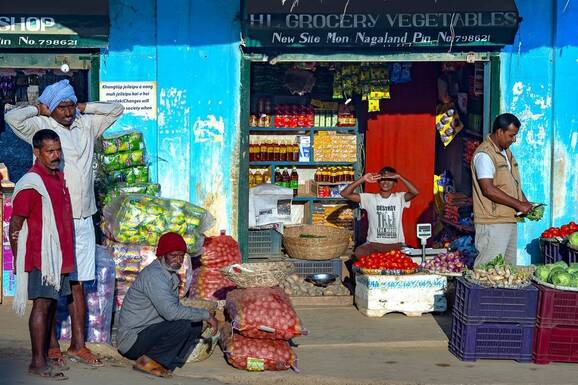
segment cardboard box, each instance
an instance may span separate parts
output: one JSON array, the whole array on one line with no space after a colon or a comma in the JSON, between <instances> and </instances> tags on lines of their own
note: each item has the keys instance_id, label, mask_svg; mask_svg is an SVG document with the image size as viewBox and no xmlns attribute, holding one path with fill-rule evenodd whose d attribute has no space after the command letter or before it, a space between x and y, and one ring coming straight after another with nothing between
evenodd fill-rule
<instances>
[{"instance_id":1,"label":"cardboard box","mask_svg":"<svg viewBox=\"0 0 578 385\"><path fill-rule=\"evenodd\" d=\"M304 184L300 184L298 187L298 196L303 197L317 197L317 183L313 180L306 180Z\"/></svg>"}]
</instances>

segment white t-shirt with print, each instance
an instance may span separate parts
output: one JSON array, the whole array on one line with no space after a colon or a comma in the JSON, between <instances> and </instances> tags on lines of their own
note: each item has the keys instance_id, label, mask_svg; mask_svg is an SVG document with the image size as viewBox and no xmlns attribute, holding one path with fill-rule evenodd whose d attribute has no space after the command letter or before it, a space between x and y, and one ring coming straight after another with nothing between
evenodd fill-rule
<instances>
[{"instance_id":1,"label":"white t-shirt with print","mask_svg":"<svg viewBox=\"0 0 578 385\"><path fill-rule=\"evenodd\" d=\"M379 194L371 193L363 193L359 194L361 199L360 207L366 210L368 215L368 232L367 241L386 244L401 243L405 243L402 222L402 217L403 209L410 207L410 202L405 202L405 192L392 193L388 198L382 198Z\"/></svg>"}]
</instances>

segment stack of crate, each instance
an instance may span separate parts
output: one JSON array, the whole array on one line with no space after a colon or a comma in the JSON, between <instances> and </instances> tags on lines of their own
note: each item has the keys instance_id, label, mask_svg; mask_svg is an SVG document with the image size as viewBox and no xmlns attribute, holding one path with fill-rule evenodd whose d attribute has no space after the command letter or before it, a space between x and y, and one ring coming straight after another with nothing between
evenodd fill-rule
<instances>
[{"instance_id":1,"label":"stack of crate","mask_svg":"<svg viewBox=\"0 0 578 385\"><path fill-rule=\"evenodd\" d=\"M522 362L531 362L538 300L538 288L531 286L517 290L498 288L484 288L460 278L457 281L455 301L452 318L452 326L449 349L455 356L464 361L474 361L478 359L510 359Z\"/></svg>"},{"instance_id":2,"label":"stack of crate","mask_svg":"<svg viewBox=\"0 0 578 385\"><path fill-rule=\"evenodd\" d=\"M558 290L539 285L539 303L536 327L536 338L534 348L533 357L536 364L547 364L551 362L567 362L578 363L578 292Z\"/></svg>"}]
</instances>

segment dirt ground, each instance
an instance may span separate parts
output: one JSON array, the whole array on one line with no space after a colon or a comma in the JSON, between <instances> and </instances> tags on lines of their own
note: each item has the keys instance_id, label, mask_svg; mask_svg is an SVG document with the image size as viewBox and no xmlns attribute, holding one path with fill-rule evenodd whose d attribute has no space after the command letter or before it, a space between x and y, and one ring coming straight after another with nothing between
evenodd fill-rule
<instances>
[{"instance_id":1,"label":"dirt ground","mask_svg":"<svg viewBox=\"0 0 578 385\"><path fill-rule=\"evenodd\" d=\"M311 335L295 339L295 351L299 358L300 374L292 371L259 373L240 371L228 365L219 349L206 361L187 365L177 371L172 379L159 379L136 372L131 369L131 363L121 358L112 346L91 345L92 349L104 358L106 367L95 369L72 363L68 375L71 383L87 385L153 383L176 385L185 384L211 385L230 384L288 385L411 384L576 384L576 366L571 364L534 365L511 361L481 360L474 362L461 362L447 351L447 336L451 322L449 315L426 315L415 318L409 318L399 314L390 314L380 318L368 318L362 315L353 307L298 307L298 312ZM7 305L0 305L0 384L46 384L46 380L39 380L26 374L29 356L27 318L18 319Z\"/></svg>"}]
</instances>

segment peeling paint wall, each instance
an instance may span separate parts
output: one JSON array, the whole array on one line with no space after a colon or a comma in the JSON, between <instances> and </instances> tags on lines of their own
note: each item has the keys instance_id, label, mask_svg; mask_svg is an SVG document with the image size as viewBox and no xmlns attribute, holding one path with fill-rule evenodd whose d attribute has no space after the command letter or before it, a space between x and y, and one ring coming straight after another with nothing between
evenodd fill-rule
<instances>
[{"instance_id":1,"label":"peeling paint wall","mask_svg":"<svg viewBox=\"0 0 578 385\"><path fill-rule=\"evenodd\" d=\"M184 199L209 209L217 221L214 231L224 229L231 233L236 234L236 207L239 127L240 52L239 47L240 29L238 19L239 3L226 0L203 1L199 0L183 1L126 0L111 2L111 32L109 49L103 52L101 63L101 81L155 81L157 86L157 119L153 121L125 115L116 126L116 130L138 129L144 132L146 149L149 155L152 179L161 184L163 197Z\"/></svg>"},{"instance_id":2,"label":"peeling paint wall","mask_svg":"<svg viewBox=\"0 0 578 385\"><path fill-rule=\"evenodd\" d=\"M540 261L538 243L539 234L546 228L553 225L558 226L578 218L578 203L577 151L576 147L578 110L574 101L578 76L578 26L576 22L578 15L578 2L566 0L546 0L542 1L518 0L517 4L523 19L516 41L501 54L501 112L512 112L520 118L522 126L517 142L512 148L520 165L524 192L530 201L548 203L544 219L540 222L524 223L519 226L518 249L518 263L524 264Z\"/></svg>"}]
</instances>

